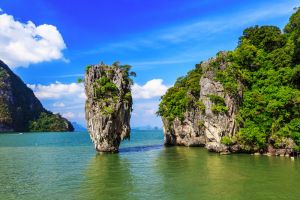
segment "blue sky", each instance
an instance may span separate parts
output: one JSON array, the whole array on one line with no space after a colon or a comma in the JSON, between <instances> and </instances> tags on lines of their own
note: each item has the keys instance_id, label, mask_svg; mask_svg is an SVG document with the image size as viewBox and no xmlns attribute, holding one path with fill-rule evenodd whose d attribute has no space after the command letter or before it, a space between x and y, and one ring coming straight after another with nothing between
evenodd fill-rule
<instances>
[{"instance_id":1,"label":"blue sky","mask_svg":"<svg viewBox=\"0 0 300 200\"><path fill-rule=\"evenodd\" d=\"M59 0L1 0L0 5L0 59L4 60L34 91L45 107L54 112L58 112L69 119L84 125L84 97L82 85L76 83L77 78L83 76L85 66L103 61L109 64L117 60L132 65L137 75L133 89L134 97L134 110L131 122L132 126L161 126L161 121L155 114L160 97L175 81L179 76L183 76L197 63L213 56L220 50L233 50L244 28L255 25L277 25L282 29L293 12L293 8L300 5L299 0L269 0L259 1L255 0L241 1L204 0L200 1L192 0L158 0L147 1L137 0L87 0L83 1Z\"/></svg>"}]
</instances>

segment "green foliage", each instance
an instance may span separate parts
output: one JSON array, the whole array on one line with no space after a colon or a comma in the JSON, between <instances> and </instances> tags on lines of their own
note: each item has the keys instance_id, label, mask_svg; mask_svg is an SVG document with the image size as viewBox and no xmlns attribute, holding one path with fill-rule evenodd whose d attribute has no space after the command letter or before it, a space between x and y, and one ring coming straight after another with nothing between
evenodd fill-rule
<instances>
[{"instance_id":1,"label":"green foliage","mask_svg":"<svg viewBox=\"0 0 300 200\"><path fill-rule=\"evenodd\" d=\"M243 82L246 82L248 79L246 74L242 74L242 71L238 71L241 73L239 75L236 70L233 67L233 65L228 65L225 70L218 70L216 73L216 80L220 82L223 86L225 90L226 91L230 94L235 95L238 93L238 89L239 85L237 81L238 75L243 78Z\"/></svg>"},{"instance_id":2,"label":"green foliage","mask_svg":"<svg viewBox=\"0 0 300 200\"><path fill-rule=\"evenodd\" d=\"M115 111L114 107L112 105L110 106L104 106L102 109L102 113L107 116L113 114Z\"/></svg>"},{"instance_id":3,"label":"green foliage","mask_svg":"<svg viewBox=\"0 0 300 200\"><path fill-rule=\"evenodd\" d=\"M300 118L297 118L293 119L288 123L283 126L278 132L277 135L281 136L282 137L292 138L297 144L300 144Z\"/></svg>"},{"instance_id":4,"label":"green foliage","mask_svg":"<svg viewBox=\"0 0 300 200\"><path fill-rule=\"evenodd\" d=\"M256 149L265 147L272 137L278 145L287 142L286 138L292 138L297 146L294 148L300 150L300 47L300 10L298 9L291 17L283 32L278 27L272 26L256 26L245 29L236 49L225 54L221 52L217 54L216 58L211 60L209 64L205 69L210 72L210 76L223 85L226 92L238 102L238 111L236 121L240 128L237 138L238 142L244 144L248 147ZM199 80L202 74L200 63L195 70L189 72L187 76L179 78L175 83L174 87L170 88L162 98L159 108L158 114L171 120L177 117L183 117L183 113L194 107L205 109L199 101ZM212 111L215 113L227 113L228 111L223 98L215 95L208 96L212 103ZM224 137L223 142L229 144L229 138Z\"/></svg>"},{"instance_id":5,"label":"green foliage","mask_svg":"<svg viewBox=\"0 0 300 200\"><path fill-rule=\"evenodd\" d=\"M203 102L202 101L198 101L195 103L196 107L198 107L200 111L205 112L206 107L205 106Z\"/></svg>"},{"instance_id":6,"label":"green foliage","mask_svg":"<svg viewBox=\"0 0 300 200\"><path fill-rule=\"evenodd\" d=\"M213 103L212 108L212 112L216 114L226 114L228 112L228 108L227 108L225 103L224 98L221 97L217 95L211 94L210 96L209 94L210 101Z\"/></svg>"},{"instance_id":7,"label":"green foliage","mask_svg":"<svg viewBox=\"0 0 300 200\"><path fill-rule=\"evenodd\" d=\"M78 78L77 81L77 83L82 83L83 82L82 78Z\"/></svg>"},{"instance_id":8,"label":"green foliage","mask_svg":"<svg viewBox=\"0 0 300 200\"><path fill-rule=\"evenodd\" d=\"M104 76L100 78L95 82L94 87L95 98L100 99L104 97L109 97L107 96L114 98L112 97L117 96L119 91L117 87L110 79L105 76Z\"/></svg>"},{"instance_id":9,"label":"green foliage","mask_svg":"<svg viewBox=\"0 0 300 200\"><path fill-rule=\"evenodd\" d=\"M200 95L199 83L202 73L201 65L196 65L195 69L191 71L184 77L178 78L174 86L170 88L162 98L159 107L157 114L171 121L173 121L176 117L183 120L184 113L189 107L199 106L198 100ZM203 109L203 105L200 109L201 110Z\"/></svg>"},{"instance_id":10,"label":"green foliage","mask_svg":"<svg viewBox=\"0 0 300 200\"><path fill-rule=\"evenodd\" d=\"M285 26L284 31L286 33L291 33L295 31L299 31L300 29L300 15L299 8L296 8L297 11L291 16L289 21L287 25Z\"/></svg>"},{"instance_id":11,"label":"green foliage","mask_svg":"<svg viewBox=\"0 0 300 200\"><path fill-rule=\"evenodd\" d=\"M297 10L290 18L289 22L286 26L284 30L285 32L290 38L293 41L294 45L294 49L293 47L294 52L293 59L294 64L300 64L300 11L298 7Z\"/></svg>"},{"instance_id":12,"label":"green foliage","mask_svg":"<svg viewBox=\"0 0 300 200\"><path fill-rule=\"evenodd\" d=\"M281 34L281 30L277 27L273 26L264 26L258 27L260 26L254 26L256 27L251 27L244 30L243 35L240 39L240 43L243 43L243 40L247 39L250 43L251 44L260 49L262 49L267 52L270 52L281 47L285 44L285 36Z\"/></svg>"},{"instance_id":13,"label":"green foliage","mask_svg":"<svg viewBox=\"0 0 300 200\"><path fill-rule=\"evenodd\" d=\"M294 39L295 37L294 32L297 29L299 22L292 21L299 16L299 11L291 17L291 20L285 29L286 34L282 34L278 28L272 27L259 27L251 28L245 31L239 46L234 52L233 62L237 64L239 69L246 68L247 78L247 87L244 92L243 99L240 109L240 115L243 121L240 133L240 140L247 144L258 147L262 147L266 144L267 140L271 135L276 138L281 138L286 137L293 138L298 145L300 141L296 138L300 137L300 131L289 131L295 129L290 124L294 123L293 119L298 119L300 112L299 102L300 97L298 72L299 68L293 61L297 59L295 53L295 46L298 46ZM256 55L250 59L248 64L240 61L244 59L245 54L249 54L247 48L240 48L243 46L252 46L256 47Z\"/></svg>"},{"instance_id":14,"label":"green foliage","mask_svg":"<svg viewBox=\"0 0 300 200\"><path fill-rule=\"evenodd\" d=\"M126 100L131 100L132 98L131 92L127 92L124 97Z\"/></svg>"},{"instance_id":15,"label":"green foliage","mask_svg":"<svg viewBox=\"0 0 300 200\"><path fill-rule=\"evenodd\" d=\"M174 88L170 88L167 92L162 98L161 102L159 106L158 114L166 118L171 121L172 121L177 117L182 120L183 116L183 115L187 108L188 103L187 92L185 88L181 87L172 87Z\"/></svg>"},{"instance_id":16,"label":"green foliage","mask_svg":"<svg viewBox=\"0 0 300 200\"><path fill-rule=\"evenodd\" d=\"M228 108L226 106L220 105L212 105L212 112L216 114L226 114L228 112Z\"/></svg>"},{"instance_id":17,"label":"green foliage","mask_svg":"<svg viewBox=\"0 0 300 200\"><path fill-rule=\"evenodd\" d=\"M229 146L233 144L233 142L229 136L225 136L221 138L221 143L227 146Z\"/></svg>"},{"instance_id":18,"label":"green foliage","mask_svg":"<svg viewBox=\"0 0 300 200\"><path fill-rule=\"evenodd\" d=\"M258 125L256 125L253 121L249 120L246 120L245 124L244 122L244 127L239 133L239 140L240 142L253 147L263 148L266 146L267 138L268 134Z\"/></svg>"},{"instance_id":19,"label":"green foliage","mask_svg":"<svg viewBox=\"0 0 300 200\"><path fill-rule=\"evenodd\" d=\"M94 67L92 66L94 65L87 65L85 71L88 72L90 68Z\"/></svg>"},{"instance_id":20,"label":"green foliage","mask_svg":"<svg viewBox=\"0 0 300 200\"><path fill-rule=\"evenodd\" d=\"M224 97L223 99L222 97L217 95L212 94L210 95L209 96L210 100L215 104L220 105L225 105Z\"/></svg>"},{"instance_id":21,"label":"green foliage","mask_svg":"<svg viewBox=\"0 0 300 200\"><path fill-rule=\"evenodd\" d=\"M132 104L131 85L133 84L133 80L129 76L136 76L135 72L130 71L132 67L129 65L121 65L119 61L115 61L111 66L105 65L102 61L99 67L98 65L96 70L100 69L99 78L93 82L93 98L100 108L102 114L107 116L112 115L115 111L117 103L123 101L129 104L131 109ZM114 82L117 75L119 76L119 74L122 75L122 83L119 89Z\"/></svg>"},{"instance_id":22,"label":"green foliage","mask_svg":"<svg viewBox=\"0 0 300 200\"><path fill-rule=\"evenodd\" d=\"M62 119L60 115L55 115L51 113L42 112L39 117L38 119L29 122L29 131L36 132L57 132L66 131L68 130L68 126L67 121Z\"/></svg>"}]
</instances>

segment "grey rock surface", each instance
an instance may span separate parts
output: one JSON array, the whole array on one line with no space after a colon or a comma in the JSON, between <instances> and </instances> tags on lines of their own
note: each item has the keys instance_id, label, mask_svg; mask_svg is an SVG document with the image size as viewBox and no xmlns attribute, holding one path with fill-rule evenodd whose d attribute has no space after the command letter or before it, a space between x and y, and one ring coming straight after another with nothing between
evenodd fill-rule
<instances>
[{"instance_id":1,"label":"grey rock surface","mask_svg":"<svg viewBox=\"0 0 300 200\"><path fill-rule=\"evenodd\" d=\"M85 82L85 91L87 98L85 106L85 112L88 131L93 142L96 150L100 152L118 152L121 140L130 138L130 119L132 108L131 85L131 81L124 69L114 66L109 66L102 64L92 66L87 69L84 82ZM97 95L97 90L106 87L99 82L99 80L105 78L109 79L109 82L116 86L117 91L113 96L108 90L102 95Z\"/></svg>"},{"instance_id":2,"label":"grey rock surface","mask_svg":"<svg viewBox=\"0 0 300 200\"><path fill-rule=\"evenodd\" d=\"M202 64L203 74L199 82L200 92L200 96L199 101L202 101L205 106L205 110L204 112L194 108L187 110L184 115L184 119L180 121L177 117L173 122L170 122L166 119L162 118L164 127L165 141L166 145L200 146L205 146L208 150L218 152L224 152L229 151L228 147L220 143L223 136L232 137L237 132L238 128L235 122L235 119L238 108L238 98L230 96L224 89L221 83L215 80L215 76L214 71L209 69L209 63L213 61L212 59ZM228 109L228 112L224 113L214 113L212 109L213 102L209 98L210 95L216 95L223 98ZM220 70L226 68L226 64L224 63L219 66ZM238 151L239 147L234 150ZM242 95L241 91L239 95Z\"/></svg>"}]
</instances>

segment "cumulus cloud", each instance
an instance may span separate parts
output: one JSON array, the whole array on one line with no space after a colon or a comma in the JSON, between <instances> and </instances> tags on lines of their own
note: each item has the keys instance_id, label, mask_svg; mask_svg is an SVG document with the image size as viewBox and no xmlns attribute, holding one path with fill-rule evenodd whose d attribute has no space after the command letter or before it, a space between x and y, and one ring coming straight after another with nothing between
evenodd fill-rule
<instances>
[{"instance_id":1,"label":"cumulus cloud","mask_svg":"<svg viewBox=\"0 0 300 200\"><path fill-rule=\"evenodd\" d=\"M70 120L79 122L84 125L85 121L84 105L86 97L84 91L84 85L81 83L71 83L67 84L59 82L56 82L48 85L36 84L28 84L27 86L31 88L35 94L42 102L45 107L53 112L62 114L62 116ZM156 125L160 125L161 123L159 118L157 118L155 112L157 111L159 100L155 97L160 97L165 93L169 86L163 84L163 79L153 79L148 81L144 84L135 84L132 86L132 90L134 102L134 112L132 113L133 121L133 126L147 125L153 123Z\"/></svg>"},{"instance_id":2,"label":"cumulus cloud","mask_svg":"<svg viewBox=\"0 0 300 200\"><path fill-rule=\"evenodd\" d=\"M86 97L84 91L84 87L82 83L73 83L65 84L60 82L56 82L48 85L36 84L27 84L27 86L31 88L35 94L42 102L45 108L55 113L61 113L62 116L70 120L80 122L78 123L85 124L84 115L84 105Z\"/></svg>"},{"instance_id":3,"label":"cumulus cloud","mask_svg":"<svg viewBox=\"0 0 300 200\"><path fill-rule=\"evenodd\" d=\"M140 100L134 103L133 105L132 120L131 120L133 128L134 127L145 126L145 125L158 126L160 127L162 124L161 119L158 117L157 117L156 113L158 109L159 101L157 100L150 99L148 100Z\"/></svg>"},{"instance_id":4,"label":"cumulus cloud","mask_svg":"<svg viewBox=\"0 0 300 200\"><path fill-rule=\"evenodd\" d=\"M56 81L56 82L48 85L36 84L27 84L28 87L32 89L36 96L40 99L59 99L67 97L86 99L86 96L84 92L84 87L82 83L74 83L66 84ZM163 84L163 79L153 79L149 81L147 81L144 85L134 84L132 87L133 99L148 99L161 96L168 90L169 86ZM64 107L63 102L56 102L52 105L55 107Z\"/></svg>"},{"instance_id":5,"label":"cumulus cloud","mask_svg":"<svg viewBox=\"0 0 300 200\"><path fill-rule=\"evenodd\" d=\"M83 84L79 83L75 83L65 84L58 82L56 82L49 85L33 84L27 84L28 87L32 89L36 96L40 99L59 99L65 97L74 97L84 99L85 97L84 89Z\"/></svg>"},{"instance_id":6,"label":"cumulus cloud","mask_svg":"<svg viewBox=\"0 0 300 200\"><path fill-rule=\"evenodd\" d=\"M133 98L136 99L148 99L161 96L167 91L168 87L169 86L164 85L162 79L153 79L143 84L145 85L134 84L132 88Z\"/></svg>"},{"instance_id":7,"label":"cumulus cloud","mask_svg":"<svg viewBox=\"0 0 300 200\"><path fill-rule=\"evenodd\" d=\"M66 48L64 41L60 33L54 25L44 24L36 26L31 20L25 23L15 20L13 16L5 13L1 13L0 9L0 58L8 65L13 68L18 67L25 67L31 64L60 59L66 61L63 55L62 50Z\"/></svg>"}]
</instances>

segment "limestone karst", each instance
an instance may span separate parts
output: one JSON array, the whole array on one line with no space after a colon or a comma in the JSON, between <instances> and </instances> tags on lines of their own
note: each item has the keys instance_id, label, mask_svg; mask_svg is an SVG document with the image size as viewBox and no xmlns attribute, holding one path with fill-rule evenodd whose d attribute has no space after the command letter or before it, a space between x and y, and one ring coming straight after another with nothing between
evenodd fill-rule
<instances>
[{"instance_id":1,"label":"limestone karst","mask_svg":"<svg viewBox=\"0 0 300 200\"><path fill-rule=\"evenodd\" d=\"M132 101L131 90L132 80L129 71L131 67L128 65L119 65L117 62L110 66L109 66L102 63L97 65L91 65L87 67L84 81L86 94L87 98L85 108L88 131L97 151L102 152L118 152L121 140L129 139L130 135L130 119L132 108Z\"/></svg>"}]
</instances>

